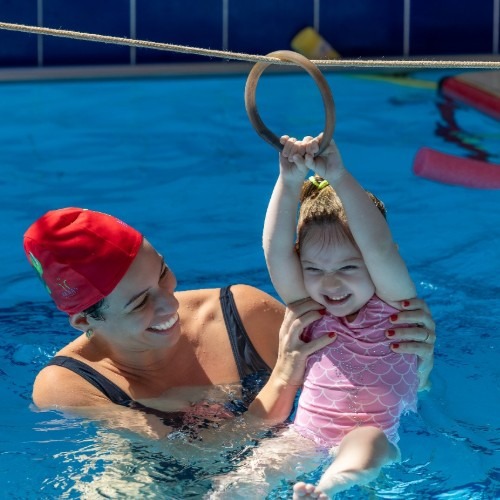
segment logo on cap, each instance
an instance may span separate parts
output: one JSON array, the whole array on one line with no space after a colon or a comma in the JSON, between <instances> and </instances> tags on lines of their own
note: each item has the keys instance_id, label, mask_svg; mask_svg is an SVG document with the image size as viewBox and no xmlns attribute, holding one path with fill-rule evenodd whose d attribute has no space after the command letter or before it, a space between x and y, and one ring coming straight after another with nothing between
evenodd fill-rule
<instances>
[{"instance_id":1,"label":"logo on cap","mask_svg":"<svg viewBox=\"0 0 500 500\"><path fill-rule=\"evenodd\" d=\"M72 287L68 284L66 279L65 278L62 282L60 277L56 278L56 284L60 287L62 288L61 296L65 298L74 296L78 291L78 288L74 287Z\"/></svg>"}]
</instances>

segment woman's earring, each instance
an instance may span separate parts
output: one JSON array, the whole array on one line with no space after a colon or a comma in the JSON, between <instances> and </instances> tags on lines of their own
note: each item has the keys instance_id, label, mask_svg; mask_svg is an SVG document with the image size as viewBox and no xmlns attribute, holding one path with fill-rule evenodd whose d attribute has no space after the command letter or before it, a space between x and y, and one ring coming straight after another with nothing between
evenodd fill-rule
<instances>
[{"instance_id":1,"label":"woman's earring","mask_svg":"<svg viewBox=\"0 0 500 500\"><path fill-rule=\"evenodd\" d=\"M88 340L89 339L93 336L93 329L89 328L85 333L85 334Z\"/></svg>"}]
</instances>

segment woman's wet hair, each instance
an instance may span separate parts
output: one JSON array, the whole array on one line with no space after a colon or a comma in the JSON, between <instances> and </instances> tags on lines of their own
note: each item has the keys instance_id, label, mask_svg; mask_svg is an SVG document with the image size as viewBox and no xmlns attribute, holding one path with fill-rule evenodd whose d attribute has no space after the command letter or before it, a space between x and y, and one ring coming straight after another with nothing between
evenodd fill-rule
<instances>
[{"instance_id":1,"label":"woman's wet hair","mask_svg":"<svg viewBox=\"0 0 500 500\"><path fill-rule=\"evenodd\" d=\"M104 321L104 317L103 312L107 307L106 299L104 298L103 298L93 305L83 311L84 316L89 316L95 320L97 320Z\"/></svg>"},{"instance_id":2,"label":"woman's wet hair","mask_svg":"<svg viewBox=\"0 0 500 500\"><path fill-rule=\"evenodd\" d=\"M328 184L322 186L323 178L316 175L312 180L306 180L302 187L300 199L300 205L297 229L297 249L299 249L301 244L304 240L310 227L315 226L324 227L336 225L339 230L339 236L346 236L354 245L355 242L349 227L346 214L340 199L334 189ZM386 219L386 210L383 202L370 192L366 191L372 201L383 215Z\"/></svg>"}]
</instances>

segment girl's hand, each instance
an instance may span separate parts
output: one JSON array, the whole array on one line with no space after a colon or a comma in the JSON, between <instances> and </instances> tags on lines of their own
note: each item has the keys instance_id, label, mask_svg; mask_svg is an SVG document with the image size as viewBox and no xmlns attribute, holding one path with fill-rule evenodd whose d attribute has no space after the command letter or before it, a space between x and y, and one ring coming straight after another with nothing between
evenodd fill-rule
<instances>
[{"instance_id":1,"label":"girl's hand","mask_svg":"<svg viewBox=\"0 0 500 500\"><path fill-rule=\"evenodd\" d=\"M279 335L279 350L277 362L275 368L276 372L279 376L286 384L296 386L301 386L303 382L307 358L313 353L330 344L336 340L336 334L333 333L328 336L324 336L307 343L301 339L301 335L305 328L315 321L321 318L323 309L321 305L309 298L305 298L288 305L285 312L284 320L281 327Z\"/></svg>"},{"instance_id":2,"label":"girl's hand","mask_svg":"<svg viewBox=\"0 0 500 500\"><path fill-rule=\"evenodd\" d=\"M321 134L313 139L310 144L310 149L315 151L311 154L305 154L305 162L308 169L313 170L316 174L329 181L329 183L333 185L343 176L346 171L339 151L333 139L325 150L320 156L315 158L314 154L319 148L319 144L323 135Z\"/></svg>"},{"instance_id":3,"label":"girl's hand","mask_svg":"<svg viewBox=\"0 0 500 500\"><path fill-rule=\"evenodd\" d=\"M292 138L287 135L284 135L279 139L284 148L280 154L280 170L281 176L285 179L293 180L302 183L309 170L308 166L306 165L305 156L307 154L311 155L310 151L316 147L315 151L317 151L317 143L315 146L310 142L314 139L311 137L305 137L302 141Z\"/></svg>"},{"instance_id":4,"label":"girl's hand","mask_svg":"<svg viewBox=\"0 0 500 500\"><path fill-rule=\"evenodd\" d=\"M387 330L386 335L392 342L391 347L394 352L402 353L415 354L419 357L418 369L419 381L419 390L429 390L431 386L429 379L430 372L432 371L434 358L434 345L436 341L435 324L427 305L423 300L414 297L414 299L402 301L401 306L403 310L391 318L391 322L395 325L395 328ZM406 324L410 326L399 326Z\"/></svg>"}]
</instances>

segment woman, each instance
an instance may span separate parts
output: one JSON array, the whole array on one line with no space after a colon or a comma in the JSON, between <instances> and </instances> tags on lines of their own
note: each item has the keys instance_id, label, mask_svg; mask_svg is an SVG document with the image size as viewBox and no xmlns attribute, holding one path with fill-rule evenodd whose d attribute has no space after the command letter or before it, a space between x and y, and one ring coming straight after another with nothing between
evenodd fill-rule
<instances>
[{"instance_id":1,"label":"woman","mask_svg":"<svg viewBox=\"0 0 500 500\"><path fill-rule=\"evenodd\" d=\"M59 309L68 313L70 325L83 333L59 351L56 356L38 375L34 383L33 400L39 408L67 408L105 420L111 425L126 428L154 438L168 435L174 427L188 427L224 419L241 410L240 400L250 403L248 413L271 423L282 422L290 413L296 392L301 384L308 355L336 340L327 336L307 344L298 338L307 325L320 318L319 305L310 300L302 301L285 310L281 304L264 292L246 285L235 285L230 288L175 292L176 278L161 256L139 232L110 215L78 208L67 208L49 212L36 221L25 234L24 247L29 260L40 276ZM399 344L399 352L417 354L420 358L420 378L427 380L433 363L434 323L424 303L414 298L394 322L418 325L404 328L395 328L391 340ZM270 377L255 398L249 387L252 375L265 373ZM234 394L234 384L242 380L243 394ZM230 395L214 396L211 390L215 386Z\"/></svg>"}]
</instances>

